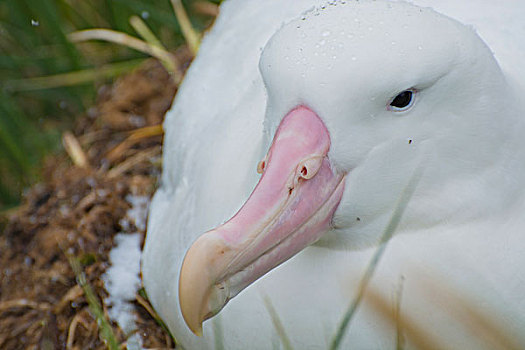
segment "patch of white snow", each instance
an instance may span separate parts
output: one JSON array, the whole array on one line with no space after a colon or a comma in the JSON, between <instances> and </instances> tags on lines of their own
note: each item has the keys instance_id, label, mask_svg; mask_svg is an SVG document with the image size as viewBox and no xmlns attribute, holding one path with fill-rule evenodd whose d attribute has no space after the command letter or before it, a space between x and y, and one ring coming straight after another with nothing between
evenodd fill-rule
<instances>
[{"instance_id":1,"label":"patch of white snow","mask_svg":"<svg viewBox=\"0 0 525 350\"><path fill-rule=\"evenodd\" d=\"M105 287L109 294L108 298L104 301L110 306L108 313L110 318L115 321L124 332L126 334L136 331L135 318L133 312L134 306L130 303L135 299L135 295L141 284L139 275L140 269L140 259L141 255L140 244L142 236L141 233L125 234L121 233L115 236L116 246L111 250L110 255L111 265L103 276ZM136 332L128 338L127 345L129 350L142 349L142 340Z\"/></svg>"}]
</instances>

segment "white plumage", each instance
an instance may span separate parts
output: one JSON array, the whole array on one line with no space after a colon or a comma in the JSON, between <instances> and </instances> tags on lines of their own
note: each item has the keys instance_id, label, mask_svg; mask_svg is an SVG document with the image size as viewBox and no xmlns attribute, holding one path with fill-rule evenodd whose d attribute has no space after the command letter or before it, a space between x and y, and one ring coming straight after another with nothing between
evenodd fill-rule
<instances>
[{"instance_id":1,"label":"white plumage","mask_svg":"<svg viewBox=\"0 0 525 350\"><path fill-rule=\"evenodd\" d=\"M395 236L389 244L369 287L382 293L395 306L394 296L403 278L401 311L452 349L494 348L492 344L471 329L468 321L451 318L450 305L443 305L427 288L434 283L450 286L495 318L506 331L516 336L525 328L525 221L524 209L525 155L523 89L525 82L525 6L520 1L461 3L454 1L415 0L473 26L494 51L505 75L473 30L426 9L402 2L364 1L330 1L228 0L221 7L221 15L204 41L165 120L164 167L161 186L152 201L143 260L143 280L150 300L181 345L188 349L212 349L220 341L226 349L266 349L281 345L263 298L269 297L296 349L326 348L355 292L360 278L397 203L416 168L424 171ZM204 323L204 337L196 337L187 327L180 312L178 296L179 273L185 253L198 236L228 220L243 204L259 179L257 164L265 155L279 123L289 111L299 105L308 106L325 122L332 144L328 155L335 170L347 173L345 191L333 219L333 228L316 243L259 279L233 299L218 315ZM344 338L343 349L395 349L396 330L364 303ZM397 93L413 87L417 92L414 106L406 112L392 112L386 107Z\"/></svg>"}]
</instances>

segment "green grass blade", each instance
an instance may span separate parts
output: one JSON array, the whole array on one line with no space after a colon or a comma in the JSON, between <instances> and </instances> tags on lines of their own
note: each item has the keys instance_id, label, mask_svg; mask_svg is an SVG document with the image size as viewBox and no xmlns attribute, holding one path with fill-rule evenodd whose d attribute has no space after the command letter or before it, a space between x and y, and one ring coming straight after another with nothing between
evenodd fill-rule
<instances>
[{"instance_id":1,"label":"green grass blade","mask_svg":"<svg viewBox=\"0 0 525 350\"><path fill-rule=\"evenodd\" d=\"M397 228L410 199L416 188L421 176L422 168L418 167L414 172L406 187L400 197L389 222L381 238L380 243L365 271L360 281L357 294L345 313L341 322L333 338L329 348L331 350L335 350L339 348L344 335L361 302L369 282L374 273L377 266L387 246L389 240L391 239Z\"/></svg>"},{"instance_id":2,"label":"green grass blade","mask_svg":"<svg viewBox=\"0 0 525 350\"><path fill-rule=\"evenodd\" d=\"M290 339L289 338L279 317L269 297L264 294L263 299L265 306L269 313L273 324L285 350L293 350Z\"/></svg>"},{"instance_id":3,"label":"green grass blade","mask_svg":"<svg viewBox=\"0 0 525 350\"><path fill-rule=\"evenodd\" d=\"M75 47L69 42L61 25L63 22L59 16L59 9L56 2L48 0L46 1L30 1L30 5L34 12L34 13L40 24L38 28L49 29L49 35L59 43L58 47L63 55L67 56L72 67L76 69L80 68L80 56Z\"/></svg>"},{"instance_id":4,"label":"green grass blade","mask_svg":"<svg viewBox=\"0 0 525 350\"><path fill-rule=\"evenodd\" d=\"M117 76L134 68L144 61L144 59L138 59L119 63L109 64L99 68L94 68L54 75L16 80L6 82L6 84L11 91L24 91L46 89L83 84L90 83L100 79L113 77Z\"/></svg>"},{"instance_id":5,"label":"green grass blade","mask_svg":"<svg viewBox=\"0 0 525 350\"><path fill-rule=\"evenodd\" d=\"M69 255L68 256L69 262L77 278L77 282L83 290L86 299L90 310L94 317L96 318L100 336L106 343L109 350L121 350L110 323L106 318L98 298L89 283L78 259Z\"/></svg>"}]
</instances>

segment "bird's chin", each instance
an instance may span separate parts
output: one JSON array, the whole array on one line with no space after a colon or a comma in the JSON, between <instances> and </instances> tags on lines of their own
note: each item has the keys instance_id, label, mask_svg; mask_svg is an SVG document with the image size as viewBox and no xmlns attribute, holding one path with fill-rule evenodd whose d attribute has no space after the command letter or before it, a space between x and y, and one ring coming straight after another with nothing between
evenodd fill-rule
<instances>
[{"instance_id":1,"label":"bird's chin","mask_svg":"<svg viewBox=\"0 0 525 350\"><path fill-rule=\"evenodd\" d=\"M325 125L315 113L306 107L298 107L287 114L279 126L266 159L260 163L259 168L263 175L250 197L236 215L224 224L200 236L188 250L181 270L179 284L179 299L182 313L189 328L199 336L202 331L202 322L219 312L228 301L249 285L268 272L319 239L331 226L333 215L339 204L344 190L346 175L333 170L328 157L330 138Z\"/></svg>"}]
</instances>

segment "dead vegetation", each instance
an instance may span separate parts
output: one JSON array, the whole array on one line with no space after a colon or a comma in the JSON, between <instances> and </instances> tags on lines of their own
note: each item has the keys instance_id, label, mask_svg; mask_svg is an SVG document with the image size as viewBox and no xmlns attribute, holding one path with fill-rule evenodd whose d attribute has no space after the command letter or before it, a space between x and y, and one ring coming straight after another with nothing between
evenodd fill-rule
<instances>
[{"instance_id":1,"label":"dead vegetation","mask_svg":"<svg viewBox=\"0 0 525 350\"><path fill-rule=\"evenodd\" d=\"M152 196L160 172L162 131L161 124L165 113L169 108L176 90L174 81L157 61L151 60L133 73L121 78L113 85L100 88L96 105L79 122L74 132L64 134L63 142L67 153L46 160L43 181L26 192L22 206L13 211L4 219L0 243L0 349L104 349L111 346L101 336L101 329L85 288L79 280L82 275L107 318L107 308L103 301L107 295L101 277L108 266L108 254L113 244L113 237L116 233L137 231L136 227L121 224L129 205L125 197L130 194ZM135 305L138 327L145 348L172 348L174 345L170 337L154 317L152 309L143 295L137 295ZM126 335L114 324L110 325L119 347L125 347ZM180 62L188 62L190 56L187 51L178 51L177 56ZM81 271L74 271L75 263Z\"/></svg>"}]
</instances>

